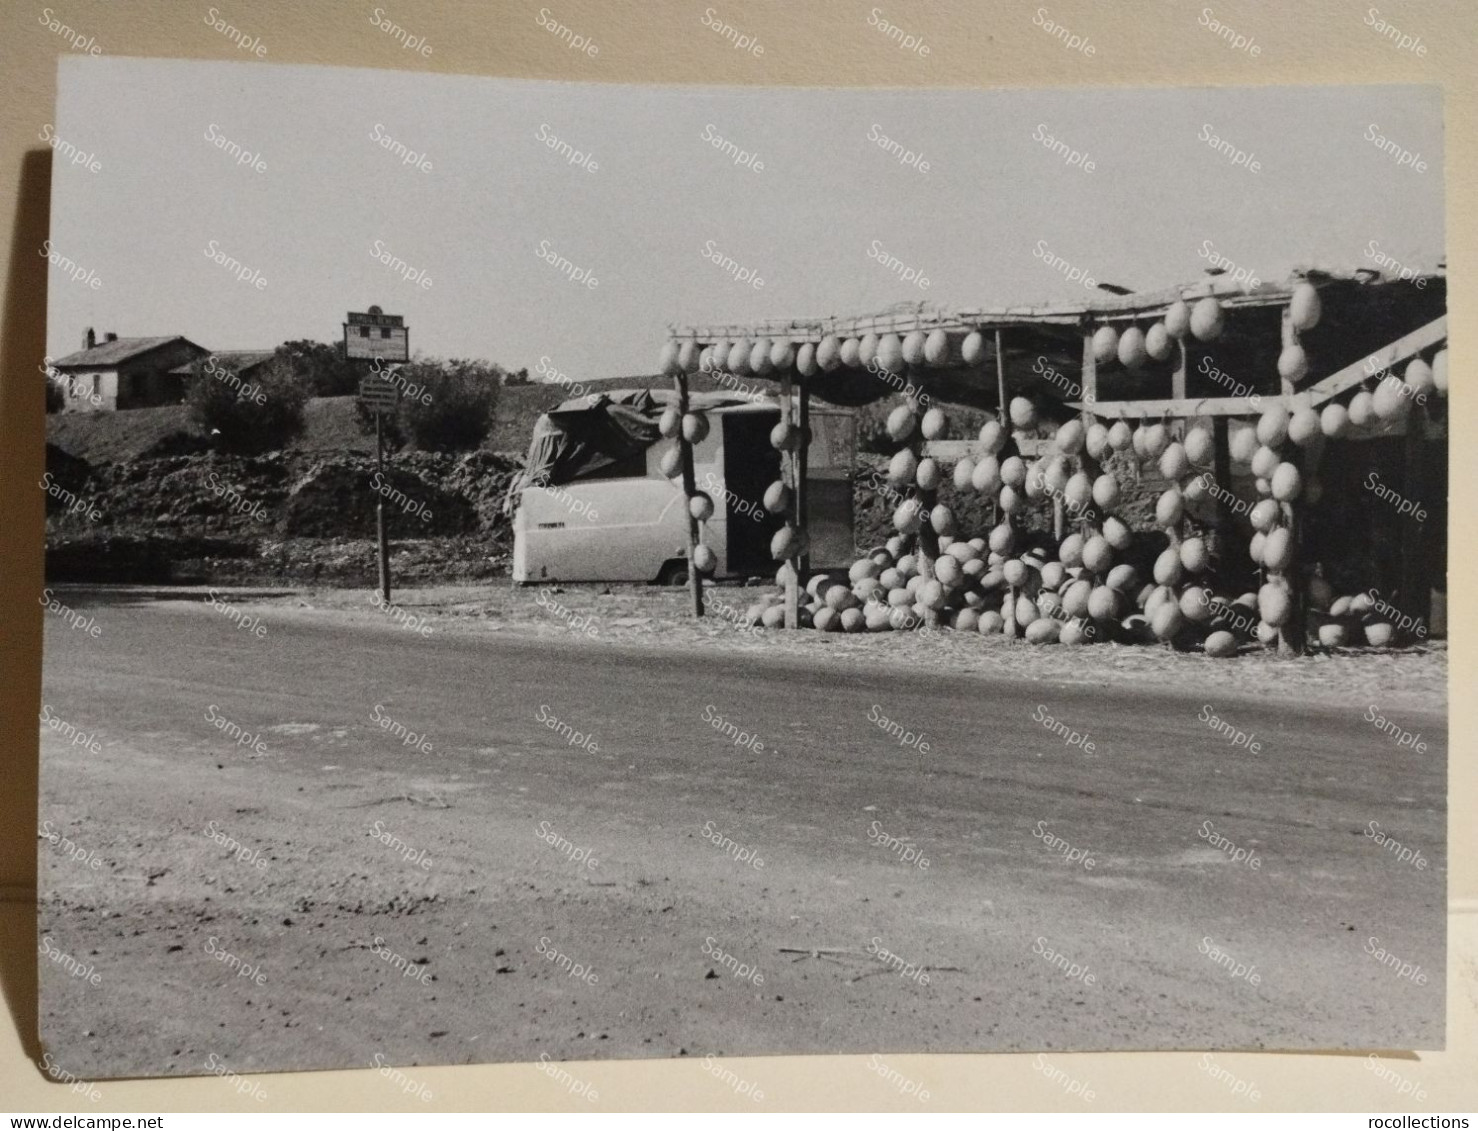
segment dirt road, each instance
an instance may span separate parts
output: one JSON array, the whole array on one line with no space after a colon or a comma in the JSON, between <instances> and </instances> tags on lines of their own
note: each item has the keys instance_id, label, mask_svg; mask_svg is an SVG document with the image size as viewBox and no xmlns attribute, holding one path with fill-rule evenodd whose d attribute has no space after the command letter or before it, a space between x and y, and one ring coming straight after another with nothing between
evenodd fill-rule
<instances>
[{"instance_id":1,"label":"dirt road","mask_svg":"<svg viewBox=\"0 0 1478 1131\"><path fill-rule=\"evenodd\" d=\"M432 624L427 637L374 617L279 604L237 606L262 632L207 603L68 593L62 599L97 624L96 635L48 614L42 732L42 1033L55 1062L80 1075L513 1060L775 1053L1137 1048L1437 1047L1442 1041L1446 728L1443 715L1353 693L1345 706L1199 687L924 673L841 658L824 664L684 641L669 649ZM1381 843L1386 834L1421 854L1422 866ZM1421 753L1399 745L1393 726L1421 737Z\"/></svg>"}]
</instances>

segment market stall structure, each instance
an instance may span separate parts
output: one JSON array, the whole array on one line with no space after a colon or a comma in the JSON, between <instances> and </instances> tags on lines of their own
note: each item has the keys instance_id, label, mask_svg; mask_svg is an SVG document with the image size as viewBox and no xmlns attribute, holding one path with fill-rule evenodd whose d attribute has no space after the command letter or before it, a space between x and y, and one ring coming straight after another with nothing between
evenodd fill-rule
<instances>
[{"instance_id":1,"label":"market stall structure","mask_svg":"<svg viewBox=\"0 0 1478 1131\"><path fill-rule=\"evenodd\" d=\"M1324 647L1425 638L1433 627L1432 593L1445 571L1447 343L1445 269L1427 274L1302 270L1284 282L1244 286L1215 271L1199 283L1152 293L1101 293L1081 302L995 309L947 309L914 304L863 317L673 327L660 359L678 398L669 427L674 475L691 473L690 431L702 427L687 403L687 375L709 372L731 387L759 380L774 392L782 415L770 439L782 455L782 473L764 503L786 520L771 544L783 593L761 602L755 616L766 625L857 631L937 626L1019 635L1038 643L1144 639L1231 656L1252 639L1292 652L1305 651L1310 630ZM854 563L846 584L812 578L803 604L807 542L803 455L811 399L861 406L896 394L903 400L888 419L888 434L900 445L888 470L898 535ZM967 539L939 495L949 462L955 490L977 490L995 503L991 530ZM1118 514L1123 481L1139 482L1145 465L1166 481L1149 522ZM948 436L945 402L988 404L996 414L973 440ZM702 522L690 530L690 556L702 563ZM1050 528L1033 531L1034 514L1049 511ZM701 612L700 566L693 577L695 610Z\"/></svg>"}]
</instances>

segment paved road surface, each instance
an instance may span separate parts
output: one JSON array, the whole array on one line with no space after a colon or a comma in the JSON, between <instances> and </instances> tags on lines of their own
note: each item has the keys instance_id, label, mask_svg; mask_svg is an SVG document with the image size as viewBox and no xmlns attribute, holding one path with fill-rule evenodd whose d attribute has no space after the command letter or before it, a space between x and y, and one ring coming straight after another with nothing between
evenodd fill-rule
<instances>
[{"instance_id":1,"label":"paved road surface","mask_svg":"<svg viewBox=\"0 0 1478 1131\"><path fill-rule=\"evenodd\" d=\"M1443 1035L1446 733L1442 717L1407 713L1392 721L1423 737L1425 753L1400 748L1354 703L1343 709L1228 698L1212 687L1143 690L802 666L769 659L494 636L432 635L276 608L259 640L204 603L105 599L74 591L65 598L101 626L96 639L48 615L44 699L48 715L97 735L91 753L43 722L43 827L78 846L42 842L43 1033L55 1061L77 1074L477 1061L720 1054L1136 1048L1437 1047ZM1428 863L1402 863L1366 833L1372 820ZM1256 737L1256 753L1217 732L1209 715ZM92 965L97 981L69 975L60 953ZM1421 968L1404 978L1372 949ZM558 723L590 736L594 750L571 744ZM242 746L220 728L228 722L259 738ZM1087 737L1069 746L1050 719ZM900 743L887 720L925 737ZM387 726L424 734L427 751ZM905 839L929 865L902 860ZM868 951L898 955L891 970Z\"/></svg>"}]
</instances>

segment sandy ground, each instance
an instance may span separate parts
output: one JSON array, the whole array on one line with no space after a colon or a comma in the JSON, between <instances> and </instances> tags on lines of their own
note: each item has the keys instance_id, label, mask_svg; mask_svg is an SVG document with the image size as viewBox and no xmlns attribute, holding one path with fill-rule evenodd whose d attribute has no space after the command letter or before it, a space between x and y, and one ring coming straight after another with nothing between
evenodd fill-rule
<instances>
[{"instance_id":1,"label":"sandy ground","mask_svg":"<svg viewBox=\"0 0 1478 1131\"><path fill-rule=\"evenodd\" d=\"M1133 1048L1433 1047L1441 1043L1444 978L1445 652L1217 661L1150 648L1034 648L981 638L747 633L724 620L682 621L682 592L496 589L397 593L397 604L427 619L430 637L400 627L361 592L224 595L236 613L261 617L261 638L196 594L63 593L100 628L94 639L48 616L44 704L97 740L80 746L43 723L43 831L70 838L81 859L42 839L42 1032L55 1062L81 1075L514 1060L781 1053ZM1399 748L1361 716L1371 701L1427 739L1423 754ZM1197 716L1206 702L1266 743L1258 755L1230 745ZM1396 862L1362 832L1371 818L1424 853L1426 869ZM1431 974L1422 986L1398 977L1364 950L1369 937ZM1038 720L1041 709L1089 731L1096 749L1069 748ZM1197 835L1203 820L1262 858L1256 871ZM928 736L930 751L904 746L870 716L879 711ZM1091 871L1045 846L1038 823L1096 857ZM1257 971L1259 982L1232 976L1200 948L1206 938ZM918 846L925 870L875 840L874 828ZM542 826L593 852L593 869L538 834ZM881 945L930 978L902 976L867 953ZM715 711L767 745L738 744L710 723ZM733 859L704 829L755 851L765 868ZM1040 952L1045 945L1096 976L1071 978ZM425 736L430 753L385 730L387 716ZM211 717L235 721L261 743L230 742ZM586 982L544 957L550 948L591 969ZM555 715L598 747L575 746L545 720ZM593 640L548 602L590 615ZM71 975L52 949L96 971L96 981ZM212 828L240 843L245 860L210 834Z\"/></svg>"},{"instance_id":2,"label":"sandy ground","mask_svg":"<svg viewBox=\"0 0 1478 1131\"><path fill-rule=\"evenodd\" d=\"M1293 702L1349 703L1358 699L1419 710L1445 711L1447 700L1447 649L1445 640L1408 648L1315 650L1302 658L1249 647L1233 660L1218 660L1157 646L1096 645L1087 647L1033 646L1003 637L949 631L846 634L742 628L744 612L769 587L709 586L705 619L693 618L688 591L646 586L555 585L530 587L501 583L487 586L406 589L392 593L392 603L412 615L435 619L436 631L509 632L549 639L593 633L591 639L641 647L688 648L756 656L785 656L822 664L897 666L921 673L998 675L1054 682L1141 686L1208 686L1237 695L1278 697ZM307 589L289 592L270 601L305 610L329 610L367 622L383 617L367 590ZM260 601L260 591L242 590L243 596Z\"/></svg>"}]
</instances>

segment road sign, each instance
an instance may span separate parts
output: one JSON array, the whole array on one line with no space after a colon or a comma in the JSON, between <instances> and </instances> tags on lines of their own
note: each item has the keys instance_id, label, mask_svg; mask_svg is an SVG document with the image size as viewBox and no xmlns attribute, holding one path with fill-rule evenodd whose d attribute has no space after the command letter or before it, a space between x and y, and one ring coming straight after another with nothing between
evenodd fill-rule
<instances>
[{"instance_id":1,"label":"road sign","mask_svg":"<svg viewBox=\"0 0 1478 1131\"><path fill-rule=\"evenodd\" d=\"M378 306L371 306L367 313L349 312L343 325L346 357L352 359L379 359L389 362L409 362L408 329L404 324L402 315L385 315Z\"/></svg>"},{"instance_id":2,"label":"road sign","mask_svg":"<svg viewBox=\"0 0 1478 1131\"><path fill-rule=\"evenodd\" d=\"M359 388L359 397L366 407L377 413L393 413L397 405L399 394L395 385L382 376L369 376L362 379Z\"/></svg>"}]
</instances>

